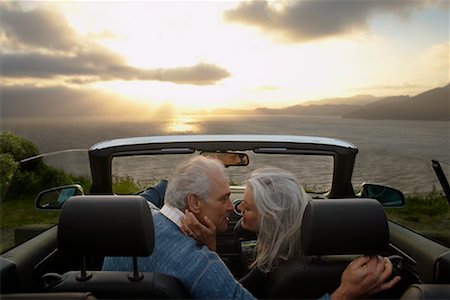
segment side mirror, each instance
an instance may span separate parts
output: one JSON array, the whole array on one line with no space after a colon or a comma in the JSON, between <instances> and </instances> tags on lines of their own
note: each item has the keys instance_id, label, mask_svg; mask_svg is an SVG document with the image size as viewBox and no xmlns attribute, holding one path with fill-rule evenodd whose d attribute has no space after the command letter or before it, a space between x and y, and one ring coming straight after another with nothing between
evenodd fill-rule
<instances>
[{"instance_id":1,"label":"side mirror","mask_svg":"<svg viewBox=\"0 0 450 300\"><path fill-rule=\"evenodd\" d=\"M72 184L74 185L69 185L58 187L53 188L45 190L39 193L35 201L35 208L42 210L57 210L61 208L66 200L73 196L80 195L84 195L83 187L77 184Z\"/></svg>"},{"instance_id":2,"label":"side mirror","mask_svg":"<svg viewBox=\"0 0 450 300\"><path fill-rule=\"evenodd\" d=\"M372 198L377 200L385 207L402 207L405 203L405 198L402 192L396 189L380 185L363 183L360 197L368 198Z\"/></svg>"}]
</instances>

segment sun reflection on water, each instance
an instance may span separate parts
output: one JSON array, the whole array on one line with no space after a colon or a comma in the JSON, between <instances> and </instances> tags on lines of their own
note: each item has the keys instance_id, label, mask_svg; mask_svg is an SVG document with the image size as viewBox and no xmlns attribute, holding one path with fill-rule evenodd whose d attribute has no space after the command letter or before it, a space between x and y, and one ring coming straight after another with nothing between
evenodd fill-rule
<instances>
[{"instance_id":1,"label":"sun reflection on water","mask_svg":"<svg viewBox=\"0 0 450 300\"><path fill-rule=\"evenodd\" d=\"M172 119L168 120L164 130L168 133L199 133L200 131L200 127L197 121L199 121L198 120L192 117L188 117L182 116L184 117L176 117Z\"/></svg>"}]
</instances>

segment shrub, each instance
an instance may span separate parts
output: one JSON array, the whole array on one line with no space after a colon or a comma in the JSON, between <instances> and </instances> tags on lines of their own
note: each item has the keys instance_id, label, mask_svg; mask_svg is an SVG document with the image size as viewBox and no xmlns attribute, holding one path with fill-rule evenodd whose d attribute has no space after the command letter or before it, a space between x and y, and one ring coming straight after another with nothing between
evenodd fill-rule
<instances>
[{"instance_id":1,"label":"shrub","mask_svg":"<svg viewBox=\"0 0 450 300\"><path fill-rule=\"evenodd\" d=\"M136 183L132 177L128 176L124 177L116 177L114 178L113 187L114 192L118 194L133 194L142 189L141 188L137 183Z\"/></svg>"},{"instance_id":2,"label":"shrub","mask_svg":"<svg viewBox=\"0 0 450 300\"><path fill-rule=\"evenodd\" d=\"M1 200L4 201L15 198L23 193L26 188L26 193L33 197L43 190L52 187L76 183L81 184L86 191L90 189L91 183L89 179L81 177L77 177L55 168L47 166L40 158L28 161L24 159L39 155L38 149L32 142L8 132L3 132L0 136L0 164L1 168L0 179L0 184Z\"/></svg>"},{"instance_id":3,"label":"shrub","mask_svg":"<svg viewBox=\"0 0 450 300\"><path fill-rule=\"evenodd\" d=\"M32 157L38 155L39 153L38 149L36 145L30 141L24 138L15 135L8 131L0 133L0 154L9 153L14 159L14 161L18 162L26 158Z\"/></svg>"},{"instance_id":4,"label":"shrub","mask_svg":"<svg viewBox=\"0 0 450 300\"><path fill-rule=\"evenodd\" d=\"M11 182L18 167L18 163L15 161L13 156L9 153L1 153L0 156L0 202L2 198L3 199L7 192L8 188L11 184Z\"/></svg>"}]
</instances>

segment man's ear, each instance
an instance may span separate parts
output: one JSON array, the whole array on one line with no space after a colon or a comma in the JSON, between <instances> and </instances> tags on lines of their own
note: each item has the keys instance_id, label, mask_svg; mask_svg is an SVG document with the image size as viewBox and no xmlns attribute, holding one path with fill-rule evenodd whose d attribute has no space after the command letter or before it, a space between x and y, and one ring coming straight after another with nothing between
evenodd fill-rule
<instances>
[{"instance_id":1,"label":"man's ear","mask_svg":"<svg viewBox=\"0 0 450 300\"><path fill-rule=\"evenodd\" d=\"M200 212L200 206L201 206L199 198L194 194L192 193L190 193L187 198L187 207L192 213L197 214Z\"/></svg>"}]
</instances>

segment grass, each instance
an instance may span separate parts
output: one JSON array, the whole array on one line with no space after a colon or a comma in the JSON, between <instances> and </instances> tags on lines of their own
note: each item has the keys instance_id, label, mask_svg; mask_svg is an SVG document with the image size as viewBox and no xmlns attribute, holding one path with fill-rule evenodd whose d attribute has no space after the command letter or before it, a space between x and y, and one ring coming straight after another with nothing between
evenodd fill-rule
<instances>
[{"instance_id":1,"label":"grass","mask_svg":"<svg viewBox=\"0 0 450 300\"><path fill-rule=\"evenodd\" d=\"M406 205L402 208L390 208L386 209L386 213L389 219L433 239L440 241L450 247L450 209L447 199L441 194L435 191L425 195L411 195L406 198Z\"/></svg>"},{"instance_id":2,"label":"grass","mask_svg":"<svg viewBox=\"0 0 450 300\"><path fill-rule=\"evenodd\" d=\"M15 234L15 229L26 225L43 224L56 224L59 215L59 211L45 211L37 210L34 206L34 197L24 197L22 198L18 198L13 201L9 201L0 203L0 252L1 252L14 246Z\"/></svg>"}]
</instances>

